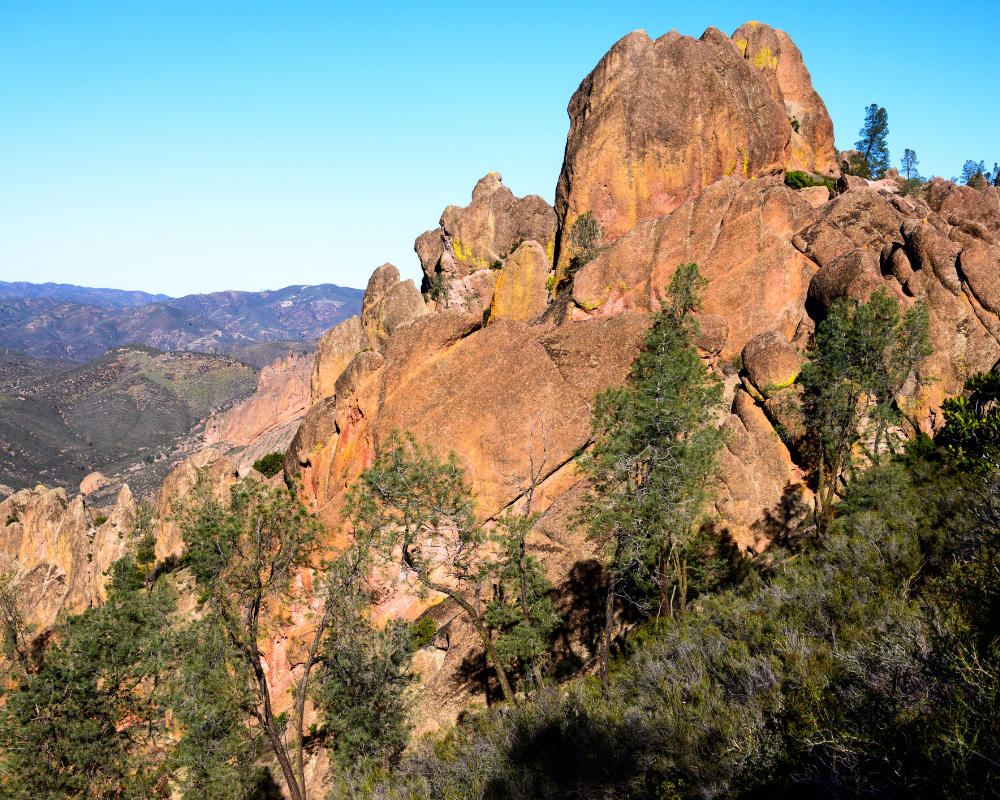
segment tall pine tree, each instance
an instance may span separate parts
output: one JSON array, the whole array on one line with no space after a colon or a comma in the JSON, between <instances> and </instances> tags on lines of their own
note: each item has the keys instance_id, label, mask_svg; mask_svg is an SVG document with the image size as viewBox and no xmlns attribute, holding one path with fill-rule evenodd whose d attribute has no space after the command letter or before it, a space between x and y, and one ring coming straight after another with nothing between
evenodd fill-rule
<instances>
[{"instance_id":1,"label":"tall pine tree","mask_svg":"<svg viewBox=\"0 0 1000 800\"><path fill-rule=\"evenodd\" d=\"M697 328L691 313L700 307L700 293L705 283L694 263L679 265L669 288L669 298L657 314L626 386L608 389L595 399L592 423L597 442L583 464L594 490L581 509L581 518L593 537L603 542L608 583L605 601L605 628L601 648L602 684L609 686L608 664L616 597L629 602L646 614L658 608L660 614L684 613L692 588L692 570L701 552L700 521L710 496L711 479L723 439L712 423L721 403L722 387L703 364L692 341Z\"/></svg>"},{"instance_id":2,"label":"tall pine tree","mask_svg":"<svg viewBox=\"0 0 1000 800\"><path fill-rule=\"evenodd\" d=\"M886 110L873 103L866 110L864 125L859 133L860 139L855 143L855 148L866 162L872 178L878 179L882 177L890 165L889 149L886 141L888 132L888 116Z\"/></svg>"}]
</instances>

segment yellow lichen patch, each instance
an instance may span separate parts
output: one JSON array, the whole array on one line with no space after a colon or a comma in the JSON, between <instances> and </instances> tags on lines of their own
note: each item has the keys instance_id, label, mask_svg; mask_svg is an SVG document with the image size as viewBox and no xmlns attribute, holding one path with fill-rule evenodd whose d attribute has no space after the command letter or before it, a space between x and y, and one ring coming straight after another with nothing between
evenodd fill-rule
<instances>
[{"instance_id":1,"label":"yellow lichen patch","mask_svg":"<svg viewBox=\"0 0 1000 800\"><path fill-rule=\"evenodd\" d=\"M762 68L766 67L776 71L778 61L777 57L773 55L771 49L765 46L755 54L753 61L755 67Z\"/></svg>"},{"instance_id":2,"label":"yellow lichen patch","mask_svg":"<svg viewBox=\"0 0 1000 800\"><path fill-rule=\"evenodd\" d=\"M748 40L742 39L737 39L736 43L745 59L746 57L746 52L748 44Z\"/></svg>"},{"instance_id":3,"label":"yellow lichen patch","mask_svg":"<svg viewBox=\"0 0 1000 800\"><path fill-rule=\"evenodd\" d=\"M469 261L475 262L471 247L463 243L459 240L455 239L452 244L454 255L457 261L463 264Z\"/></svg>"}]
</instances>

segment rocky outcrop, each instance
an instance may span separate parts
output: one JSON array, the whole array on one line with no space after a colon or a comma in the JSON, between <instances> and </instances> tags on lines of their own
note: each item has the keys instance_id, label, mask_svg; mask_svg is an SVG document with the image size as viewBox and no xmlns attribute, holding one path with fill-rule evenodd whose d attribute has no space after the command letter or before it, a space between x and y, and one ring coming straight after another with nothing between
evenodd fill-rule
<instances>
[{"instance_id":1,"label":"rocky outcrop","mask_svg":"<svg viewBox=\"0 0 1000 800\"><path fill-rule=\"evenodd\" d=\"M315 358L314 353L302 356L290 353L283 359L277 359L270 365L261 370L256 391L251 397L222 414L211 418L206 424L204 442L207 447L223 442L245 448L262 435L277 427L302 417L308 407L311 393L310 386Z\"/></svg>"},{"instance_id":2,"label":"rocky outcrop","mask_svg":"<svg viewBox=\"0 0 1000 800\"><path fill-rule=\"evenodd\" d=\"M426 289L437 274L443 275L448 282L460 281L475 272L489 269L492 262L505 260L521 241L534 240L539 244L548 259L552 261L556 223L555 211L540 197L534 194L519 199L503 184L500 174L494 172L483 177L474 188L470 205L466 207L448 206L442 214L438 229L426 232L416 239L415 248L424 272Z\"/></svg>"},{"instance_id":3,"label":"rocky outcrop","mask_svg":"<svg viewBox=\"0 0 1000 800\"><path fill-rule=\"evenodd\" d=\"M556 209L562 224L558 261L563 270L571 255L566 235L576 218L591 210L604 228L605 242L613 241L644 221L665 216L687 203L726 174L743 180L781 173L786 167L833 168L833 127L801 61L801 55L784 33L757 25L738 44L717 29L709 28L698 41L672 31L653 42L644 31L635 31L617 42L580 86L569 103L570 130L556 196ZM793 141L792 110L800 129Z\"/></svg>"},{"instance_id":4,"label":"rocky outcrop","mask_svg":"<svg viewBox=\"0 0 1000 800\"><path fill-rule=\"evenodd\" d=\"M353 316L326 333L319 339L311 381L311 403L315 403L322 399L333 395L335 384L340 375L357 353L369 347L369 342L360 317Z\"/></svg>"},{"instance_id":5,"label":"rocky outcrop","mask_svg":"<svg viewBox=\"0 0 1000 800\"><path fill-rule=\"evenodd\" d=\"M7 522L0 530L0 570L13 584L29 623L41 630L53 624L60 612L78 613L103 601L105 597L106 572L111 564L126 552L136 512L136 504L127 485L120 489L116 503L99 525L81 495L69 501L63 489L47 489L42 486L18 492L0 503L0 523Z\"/></svg>"},{"instance_id":6,"label":"rocky outcrop","mask_svg":"<svg viewBox=\"0 0 1000 800\"><path fill-rule=\"evenodd\" d=\"M522 243L513 254L505 261L497 279L489 309L490 322L500 319L509 319L522 322L528 322L545 308L548 297L547 281L551 267L550 262L542 246L533 240Z\"/></svg>"},{"instance_id":7,"label":"rocky outcrop","mask_svg":"<svg viewBox=\"0 0 1000 800\"><path fill-rule=\"evenodd\" d=\"M309 408L314 376L315 354L300 355L288 353L284 359L278 359L261 370L256 391L251 397L223 413L212 417L206 422L203 445L231 452L241 474L245 474L256 460L272 452L283 452L288 446L301 419ZM328 346L328 358L332 360L336 357Z\"/></svg>"},{"instance_id":8,"label":"rocky outcrop","mask_svg":"<svg viewBox=\"0 0 1000 800\"><path fill-rule=\"evenodd\" d=\"M86 495L96 491L109 484L109 480L101 472L92 472L84 478L80 485L80 490L81 494Z\"/></svg>"},{"instance_id":9,"label":"rocky outcrop","mask_svg":"<svg viewBox=\"0 0 1000 800\"><path fill-rule=\"evenodd\" d=\"M369 346L380 351L391 334L396 328L428 312L423 299L412 280L400 281L399 271L392 264L386 263L377 269L370 278L363 301L361 320Z\"/></svg>"},{"instance_id":10,"label":"rocky outcrop","mask_svg":"<svg viewBox=\"0 0 1000 800\"><path fill-rule=\"evenodd\" d=\"M757 335L744 346L741 355L744 369L749 379L760 395L767 396L774 390L790 386L798 375L803 359L787 339L780 332L768 331Z\"/></svg>"},{"instance_id":11,"label":"rocky outcrop","mask_svg":"<svg viewBox=\"0 0 1000 800\"><path fill-rule=\"evenodd\" d=\"M695 261L707 281L703 311L725 317L728 337L720 351L725 358L740 352L746 343L758 333L777 330L791 340L806 316L806 293L817 268L816 264L791 245L793 234L817 220L817 211L778 179L747 182L724 176L693 201L688 201L669 215L639 223L578 272L572 286L571 314L573 319L613 316L626 308L648 313L658 309L677 265Z\"/></svg>"},{"instance_id":12,"label":"rocky outcrop","mask_svg":"<svg viewBox=\"0 0 1000 800\"><path fill-rule=\"evenodd\" d=\"M168 475L157 492L153 505L156 522L156 558L162 560L172 556L180 556L183 552L183 538L178 511L185 500L195 488L200 475L208 490L220 497L226 497L230 487L240 479L236 463L220 453L218 449L206 448L185 461Z\"/></svg>"},{"instance_id":13,"label":"rocky outcrop","mask_svg":"<svg viewBox=\"0 0 1000 800\"><path fill-rule=\"evenodd\" d=\"M747 22L732 35L732 39L746 60L761 72L769 86L773 100L783 108L792 127L786 162L787 169L834 174L837 170L833 124L823 101L812 85L810 74L804 64L801 53L786 33L759 22Z\"/></svg>"}]
</instances>

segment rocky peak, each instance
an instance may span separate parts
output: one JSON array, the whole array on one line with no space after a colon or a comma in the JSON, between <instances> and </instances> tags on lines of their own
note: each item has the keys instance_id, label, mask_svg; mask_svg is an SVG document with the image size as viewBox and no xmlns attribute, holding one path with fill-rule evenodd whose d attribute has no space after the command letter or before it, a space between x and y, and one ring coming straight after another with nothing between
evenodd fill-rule
<instances>
[{"instance_id":1,"label":"rocky peak","mask_svg":"<svg viewBox=\"0 0 1000 800\"><path fill-rule=\"evenodd\" d=\"M428 289L438 274L451 283L462 281L473 273L487 271L492 263L506 259L521 241L533 240L539 243L548 258L552 260L556 223L554 210L540 197L534 194L519 199L503 184L501 175L493 171L478 181L473 191L470 204L465 207L449 205L442 214L438 229L425 232L414 242L425 276L423 289Z\"/></svg>"},{"instance_id":2,"label":"rocky peak","mask_svg":"<svg viewBox=\"0 0 1000 800\"><path fill-rule=\"evenodd\" d=\"M790 170L831 173L837 172L833 125L823 100L812 86L811 77L800 52L786 32L758 22L747 22L730 37L745 59L753 64L767 80L773 99L783 107L792 127L786 166Z\"/></svg>"},{"instance_id":3,"label":"rocky peak","mask_svg":"<svg viewBox=\"0 0 1000 800\"><path fill-rule=\"evenodd\" d=\"M422 296L412 280L400 281L398 269L391 264L387 263L375 270L368 282L362 306L361 320L369 345L380 351L391 334L399 326L428 312Z\"/></svg>"},{"instance_id":4,"label":"rocky peak","mask_svg":"<svg viewBox=\"0 0 1000 800\"><path fill-rule=\"evenodd\" d=\"M644 31L635 31L617 42L581 84L569 103L570 130L556 196L556 210L562 225L557 256L559 269L564 269L571 255L567 237L572 223L585 212L592 211L604 229L605 241L610 243L645 220L664 216L701 194L710 185L724 176L747 179L779 174L787 168L833 169L833 128L821 99L814 91L798 50L785 33L751 23L736 32L743 46L713 27L697 40L672 31L653 42ZM794 131L790 118L795 119L800 131Z\"/></svg>"}]
</instances>

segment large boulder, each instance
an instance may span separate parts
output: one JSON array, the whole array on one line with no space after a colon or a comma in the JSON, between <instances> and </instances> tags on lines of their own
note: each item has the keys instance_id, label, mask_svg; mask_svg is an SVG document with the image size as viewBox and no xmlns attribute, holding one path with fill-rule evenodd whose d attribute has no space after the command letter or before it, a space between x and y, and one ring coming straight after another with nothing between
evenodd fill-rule
<instances>
[{"instance_id":1,"label":"large boulder","mask_svg":"<svg viewBox=\"0 0 1000 800\"><path fill-rule=\"evenodd\" d=\"M742 353L742 362L751 382L761 394L768 395L775 389L783 388L792 384L797 376L802 362L801 357L788 340L778 331L769 331L757 335L744 346Z\"/></svg>"},{"instance_id":2,"label":"large boulder","mask_svg":"<svg viewBox=\"0 0 1000 800\"><path fill-rule=\"evenodd\" d=\"M310 402L315 403L322 399L333 395L335 384L340 375L357 353L370 346L360 317L352 316L326 333L318 342L311 379Z\"/></svg>"},{"instance_id":3,"label":"large boulder","mask_svg":"<svg viewBox=\"0 0 1000 800\"><path fill-rule=\"evenodd\" d=\"M813 88L810 74L803 61L802 55L787 33L758 22L747 22L731 36L745 59L759 69L767 81L774 101L782 106L792 125L787 164L787 169L829 173L837 171L833 124L822 98Z\"/></svg>"},{"instance_id":4,"label":"large boulder","mask_svg":"<svg viewBox=\"0 0 1000 800\"><path fill-rule=\"evenodd\" d=\"M474 272L488 269L491 263L505 259L520 241L534 240L541 246L548 259L552 261L556 224L555 211L540 197L534 194L519 199L503 184L500 174L493 172L480 179L473 191L471 203L466 207L449 205L442 214L439 229L423 233L414 244L425 275L424 288L428 288L435 275L442 274L447 282L459 281Z\"/></svg>"},{"instance_id":5,"label":"large boulder","mask_svg":"<svg viewBox=\"0 0 1000 800\"><path fill-rule=\"evenodd\" d=\"M558 253L559 269L564 269L571 255L567 236L574 221L591 210L603 227L605 243L617 239L641 221L668 215L726 174L745 179L780 173L785 167L792 130L784 108L773 100L767 79L720 30L709 28L699 40L672 31L654 41L643 31L634 31L617 42L576 90L569 104L570 129L556 195L556 211L562 224Z\"/></svg>"},{"instance_id":6,"label":"large boulder","mask_svg":"<svg viewBox=\"0 0 1000 800\"><path fill-rule=\"evenodd\" d=\"M548 296L546 284L550 269L550 262L543 247L538 243L532 240L524 243L506 260L497 280L489 310L490 322L504 318L526 323L545 308Z\"/></svg>"},{"instance_id":7,"label":"large boulder","mask_svg":"<svg viewBox=\"0 0 1000 800\"><path fill-rule=\"evenodd\" d=\"M983 191L978 191L969 186L961 186L938 177L931 180L924 186L923 195L929 207L945 218L953 214L983 224L995 236L1000 237L1000 208L990 201L994 195L988 195Z\"/></svg>"},{"instance_id":8,"label":"large boulder","mask_svg":"<svg viewBox=\"0 0 1000 800\"><path fill-rule=\"evenodd\" d=\"M754 335L775 329L791 340L805 316L806 292L817 266L790 244L794 234L817 219L817 212L795 192L776 179L745 182L726 176L668 216L640 223L576 273L572 290L572 318L608 317L630 308L646 313L658 310L674 271L680 263L696 262L709 284L704 292L703 311L726 317L726 342L719 348L724 356L737 354Z\"/></svg>"},{"instance_id":9,"label":"large boulder","mask_svg":"<svg viewBox=\"0 0 1000 800\"><path fill-rule=\"evenodd\" d=\"M400 281L398 269L391 264L387 263L375 270L369 280L363 301L361 321L369 346L380 350L396 328L426 313L427 309L422 296L412 280Z\"/></svg>"}]
</instances>

